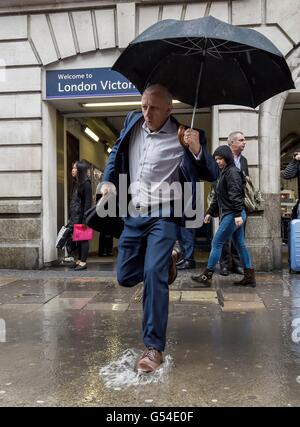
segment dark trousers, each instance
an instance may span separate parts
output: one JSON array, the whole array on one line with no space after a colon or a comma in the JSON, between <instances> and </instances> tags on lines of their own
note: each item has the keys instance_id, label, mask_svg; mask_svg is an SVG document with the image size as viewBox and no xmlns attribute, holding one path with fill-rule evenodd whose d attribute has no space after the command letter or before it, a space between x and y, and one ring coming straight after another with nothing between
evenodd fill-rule
<instances>
[{"instance_id":1,"label":"dark trousers","mask_svg":"<svg viewBox=\"0 0 300 427\"><path fill-rule=\"evenodd\" d=\"M219 262L221 268L226 268L229 270L234 270L239 267L243 268L242 262L241 262L239 254L232 240L229 240L223 245L221 257ZM244 235L245 233L246 221L244 224Z\"/></svg>"},{"instance_id":2,"label":"dark trousers","mask_svg":"<svg viewBox=\"0 0 300 427\"><path fill-rule=\"evenodd\" d=\"M79 261L86 262L88 256L89 250L89 241L79 241L77 242L78 250L78 257Z\"/></svg>"},{"instance_id":3,"label":"dark trousers","mask_svg":"<svg viewBox=\"0 0 300 427\"><path fill-rule=\"evenodd\" d=\"M179 243L182 254L182 258L186 260L193 261L194 259L194 254L195 238L196 230L194 229L187 228L183 227L179 226L181 227L178 227L178 234L177 238Z\"/></svg>"},{"instance_id":4,"label":"dark trousers","mask_svg":"<svg viewBox=\"0 0 300 427\"><path fill-rule=\"evenodd\" d=\"M143 306L143 340L146 347L152 347L160 351L164 351L165 347L168 316L169 292L168 281L172 250L176 240L178 226L173 222L161 218L145 217L139 217L135 218L129 217L124 219L125 225L124 229L120 237L118 246L117 275L118 281L120 285L130 287L135 285L140 282L144 281Z\"/></svg>"},{"instance_id":5,"label":"dark trousers","mask_svg":"<svg viewBox=\"0 0 300 427\"><path fill-rule=\"evenodd\" d=\"M99 256L110 255L112 255L113 249L113 236L109 233L103 231L103 233L101 230L99 237L99 253L98 251Z\"/></svg>"}]
</instances>

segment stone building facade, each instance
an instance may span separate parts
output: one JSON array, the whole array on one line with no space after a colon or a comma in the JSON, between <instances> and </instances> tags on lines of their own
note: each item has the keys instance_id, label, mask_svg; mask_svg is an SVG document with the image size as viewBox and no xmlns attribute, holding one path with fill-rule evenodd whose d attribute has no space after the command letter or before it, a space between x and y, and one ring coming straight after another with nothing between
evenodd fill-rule
<instances>
[{"instance_id":1,"label":"stone building facade","mask_svg":"<svg viewBox=\"0 0 300 427\"><path fill-rule=\"evenodd\" d=\"M292 72L297 89L288 93L283 93L266 102L255 110L233 106L211 107L211 149L225 142L228 134L233 130L239 129L243 131L247 139L246 155L250 166L250 174L263 193L265 201L265 212L249 218L247 229L248 242L257 269L266 271L281 268L280 203L280 151L282 118L285 111L298 111L300 103L300 0L276 0L154 1L92 1L2 0L0 6L0 193L0 268L40 268L45 264L56 259L55 241L58 225L57 203L60 197L58 184L65 165L63 157L59 157L58 153L62 146L58 136L63 120L54 106L45 99L45 70L62 68L110 67L129 42L146 28L159 20L170 18L187 20L209 15L233 24L253 28L269 37L285 56ZM300 135L300 120L296 123L289 123L289 133Z\"/></svg>"}]
</instances>

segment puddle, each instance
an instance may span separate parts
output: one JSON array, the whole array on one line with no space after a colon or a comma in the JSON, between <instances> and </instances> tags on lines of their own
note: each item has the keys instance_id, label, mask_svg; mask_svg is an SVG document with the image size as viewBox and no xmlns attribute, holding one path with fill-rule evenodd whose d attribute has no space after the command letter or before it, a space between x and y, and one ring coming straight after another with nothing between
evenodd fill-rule
<instances>
[{"instance_id":1,"label":"puddle","mask_svg":"<svg viewBox=\"0 0 300 427\"><path fill-rule=\"evenodd\" d=\"M154 373L148 374L139 374L135 369L136 363L141 354L141 350L131 349L126 349L115 362L114 361L100 369L100 374L107 388L126 388L132 386L137 386L142 385L164 383L166 379L167 374L174 365L173 358L169 355L164 356L164 362L159 369L157 369Z\"/></svg>"}]
</instances>

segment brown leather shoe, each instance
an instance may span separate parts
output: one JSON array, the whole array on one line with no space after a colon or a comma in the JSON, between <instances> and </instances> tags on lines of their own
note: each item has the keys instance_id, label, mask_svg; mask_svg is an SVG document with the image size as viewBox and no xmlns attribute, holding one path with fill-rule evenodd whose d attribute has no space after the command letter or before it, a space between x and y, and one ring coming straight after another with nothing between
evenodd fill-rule
<instances>
[{"instance_id":1,"label":"brown leather shoe","mask_svg":"<svg viewBox=\"0 0 300 427\"><path fill-rule=\"evenodd\" d=\"M146 348L138 362L137 366L137 370L140 372L145 373L149 373L153 372L160 366L163 361L162 352L152 348Z\"/></svg>"},{"instance_id":2,"label":"brown leather shoe","mask_svg":"<svg viewBox=\"0 0 300 427\"><path fill-rule=\"evenodd\" d=\"M177 268L176 264L178 260L179 260L181 256L181 252L175 248L174 248L172 252L172 258L169 270L169 279L168 284L171 285L175 280L177 276Z\"/></svg>"}]
</instances>

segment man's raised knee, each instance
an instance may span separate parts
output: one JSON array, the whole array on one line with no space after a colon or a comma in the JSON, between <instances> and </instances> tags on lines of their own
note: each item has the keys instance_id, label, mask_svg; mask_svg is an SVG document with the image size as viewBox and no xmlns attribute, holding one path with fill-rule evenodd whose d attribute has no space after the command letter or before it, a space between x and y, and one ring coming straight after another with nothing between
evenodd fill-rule
<instances>
[{"instance_id":1,"label":"man's raised knee","mask_svg":"<svg viewBox=\"0 0 300 427\"><path fill-rule=\"evenodd\" d=\"M118 283L120 286L125 287L132 287L136 285L140 282L140 280L136 280L136 278L129 277L125 277L121 275L118 275L117 277Z\"/></svg>"}]
</instances>

